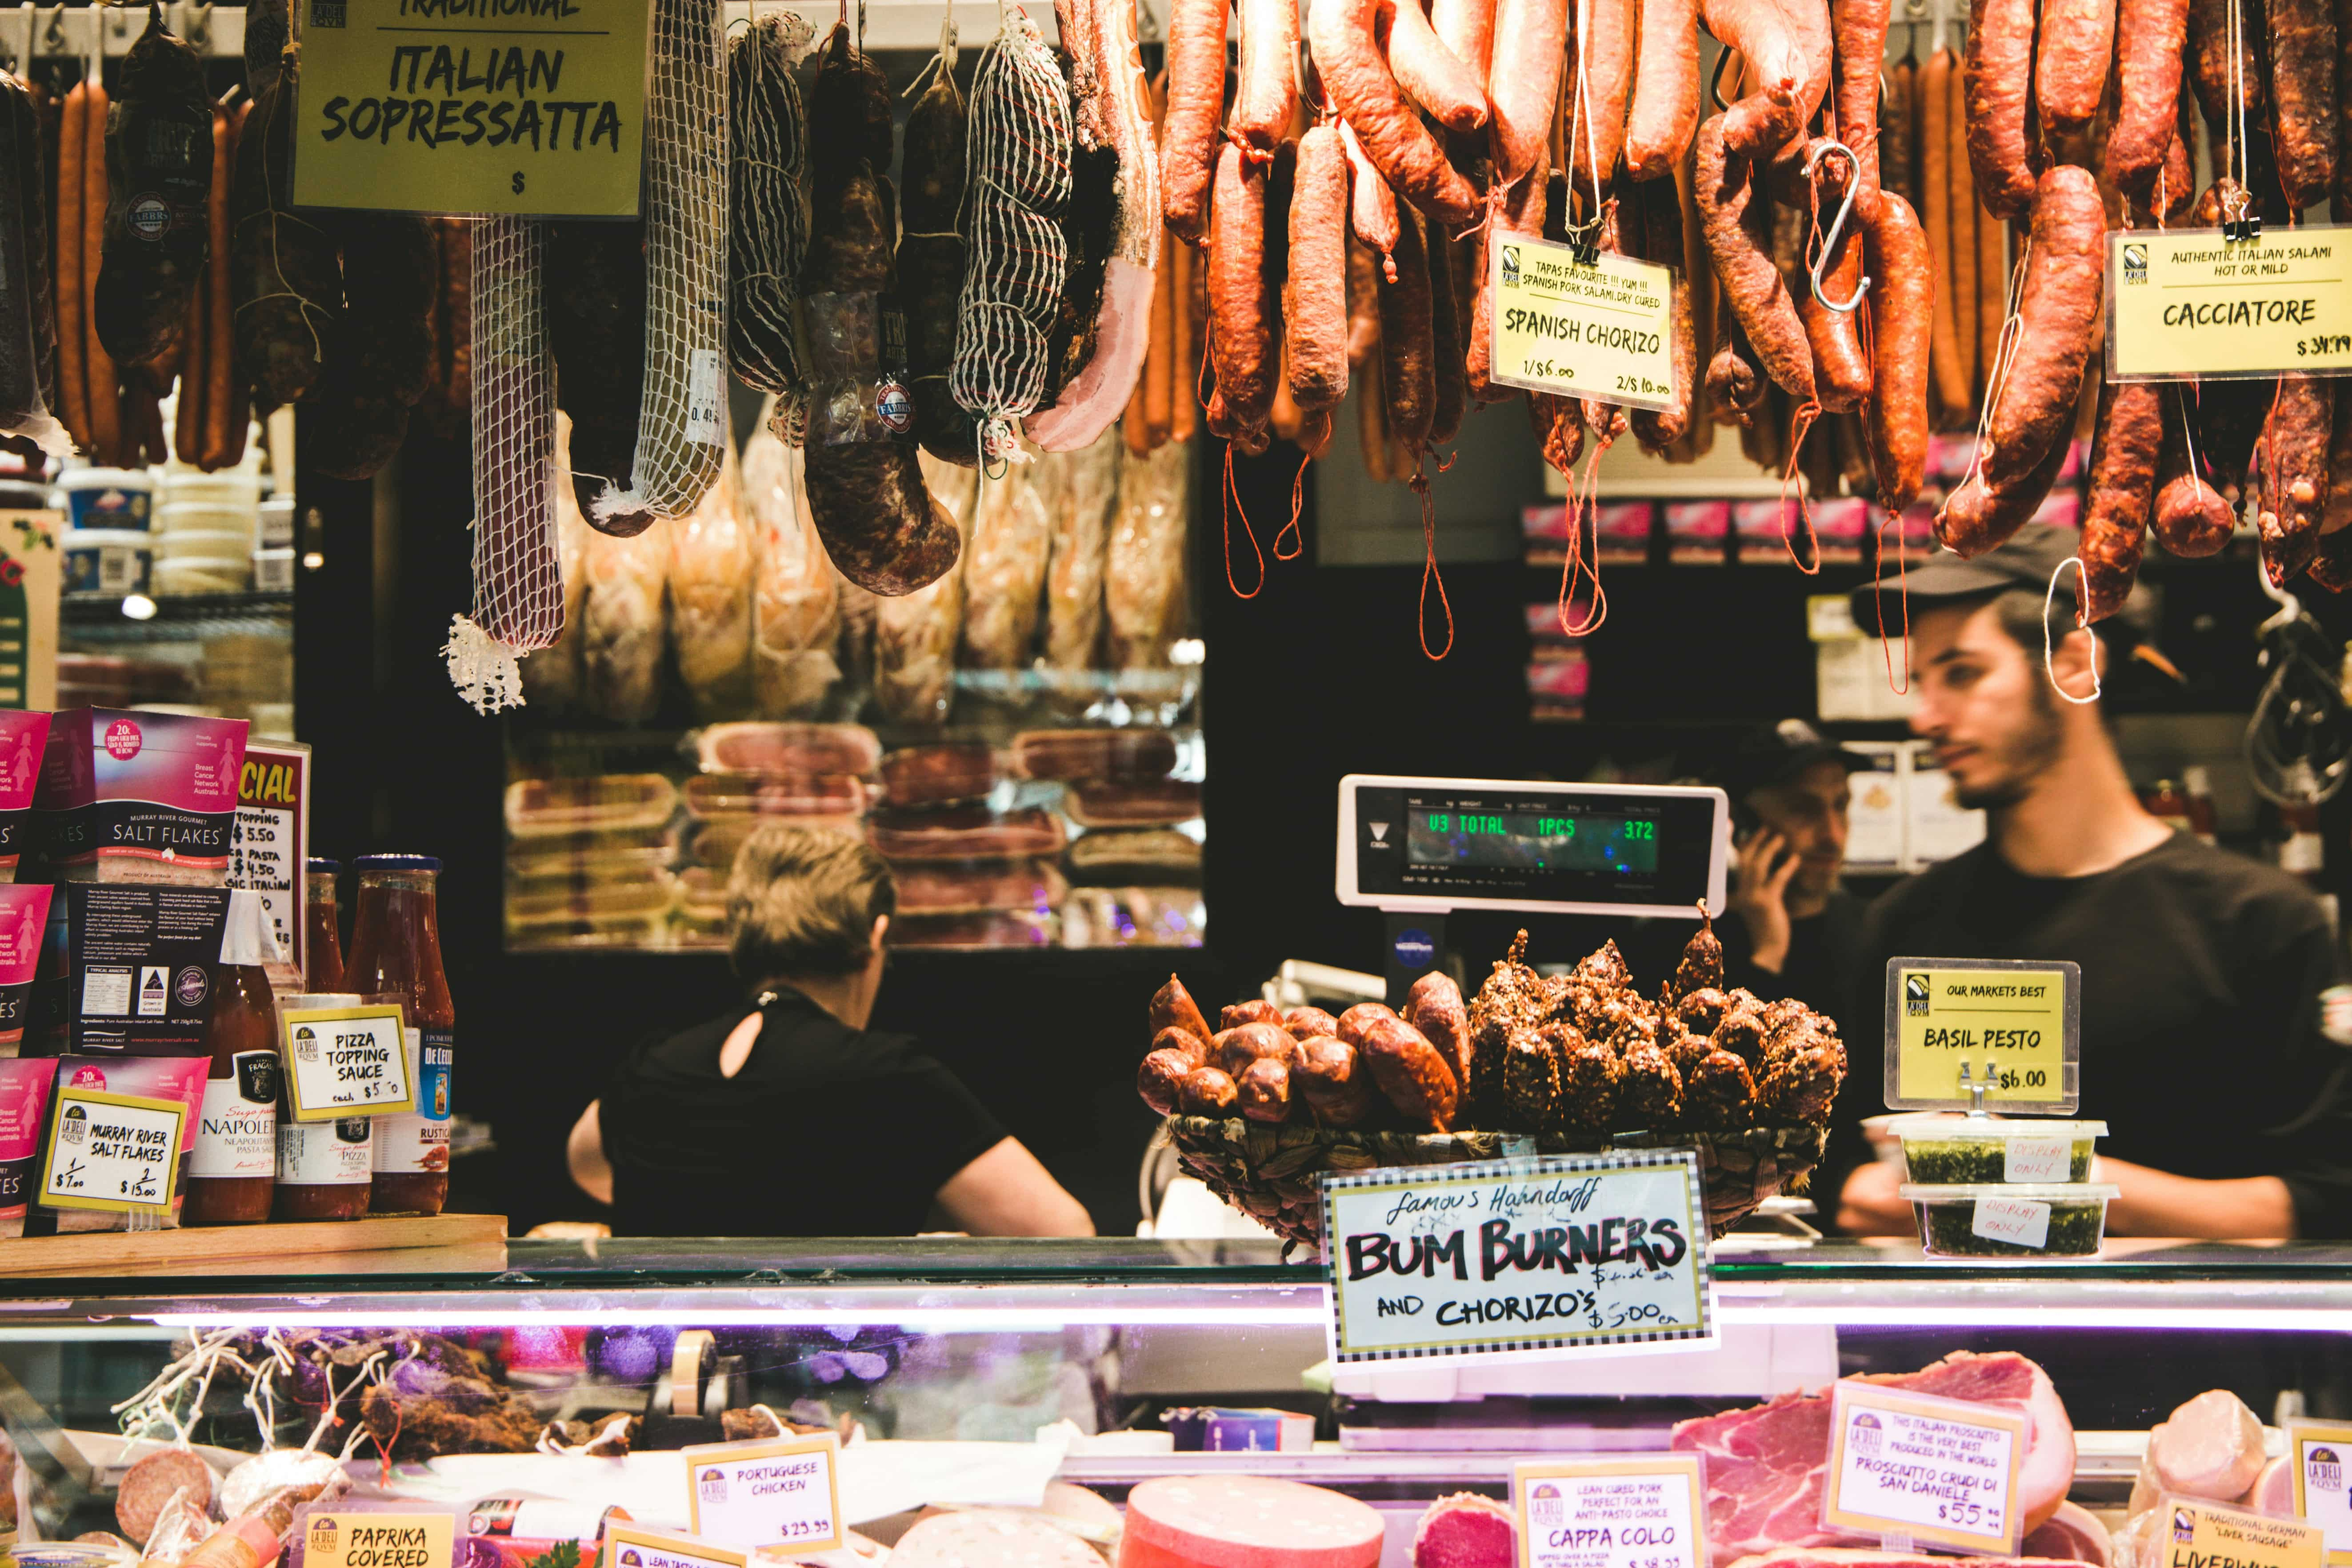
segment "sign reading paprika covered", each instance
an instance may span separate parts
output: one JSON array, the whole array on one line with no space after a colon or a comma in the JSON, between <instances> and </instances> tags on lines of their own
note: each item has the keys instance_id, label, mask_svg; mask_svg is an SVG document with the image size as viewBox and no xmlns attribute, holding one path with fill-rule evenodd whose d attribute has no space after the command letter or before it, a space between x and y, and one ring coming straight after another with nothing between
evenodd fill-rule
<instances>
[{"instance_id":1,"label":"sign reading paprika covered","mask_svg":"<svg viewBox=\"0 0 2352 1568\"><path fill-rule=\"evenodd\" d=\"M650 59L650 0L296 0L305 7L294 142L294 202L299 206L560 217L625 217L636 215Z\"/></svg>"}]
</instances>

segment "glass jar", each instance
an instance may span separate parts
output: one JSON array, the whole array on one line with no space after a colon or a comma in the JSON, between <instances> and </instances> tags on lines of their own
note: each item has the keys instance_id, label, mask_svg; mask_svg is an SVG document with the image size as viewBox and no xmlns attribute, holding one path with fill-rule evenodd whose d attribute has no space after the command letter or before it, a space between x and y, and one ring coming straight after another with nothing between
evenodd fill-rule
<instances>
[{"instance_id":1,"label":"glass jar","mask_svg":"<svg viewBox=\"0 0 2352 1568\"><path fill-rule=\"evenodd\" d=\"M437 880L442 862L429 856L391 854L361 857L354 864L360 878L352 944L345 970L345 986L376 1000L397 1001L405 1012L404 1036L416 1099L416 1111L376 1117L372 1214L435 1214L441 1212L447 1196L454 1010L443 968L437 926Z\"/></svg>"},{"instance_id":2,"label":"glass jar","mask_svg":"<svg viewBox=\"0 0 2352 1568\"><path fill-rule=\"evenodd\" d=\"M356 1219L368 1213L372 1189L373 1121L365 1116L299 1123L293 1118L292 1066L281 1060L280 1098L278 1122L278 1173L271 1217L278 1221ZM287 1012L360 1006L363 999L356 994L300 994L283 998Z\"/></svg>"},{"instance_id":3,"label":"glass jar","mask_svg":"<svg viewBox=\"0 0 2352 1568\"><path fill-rule=\"evenodd\" d=\"M188 1226L257 1223L270 1218L277 1172L277 1110L279 1062L276 1005L264 965L268 918L257 893L233 889L205 1039L212 1057L192 1152L182 1223Z\"/></svg>"},{"instance_id":4,"label":"glass jar","mask_svg":"<svg viewBox=\"0 0 2352 1568\"><path fill-rule=\"evenodd\" d=\"M343 989L343 968L336 891L341 865L335 860L313 857L307 861L306 971L303 988L313 993L339 992Z\"/></svg>"}]
</instances>

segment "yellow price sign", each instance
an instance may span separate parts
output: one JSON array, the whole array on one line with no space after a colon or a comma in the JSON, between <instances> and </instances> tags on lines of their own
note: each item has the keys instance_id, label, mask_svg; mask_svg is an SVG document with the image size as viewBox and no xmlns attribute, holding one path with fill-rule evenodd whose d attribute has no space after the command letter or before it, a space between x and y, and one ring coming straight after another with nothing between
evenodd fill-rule
<instances>
[{"instance_id":1,"label":"yellow price sign","mask_svg":"<svg viewBox=\"0 0 2352 1568\"><path fill-rule=\"evenodd\" d=\"M1972 1109L1979 1088L1987 1109L2018 1105L2038 1111L2071 1111L2078 1102L2080 969L2072 962L1967 960L1897 957L1886 963L1885 1101L1895 1109Z\"/></svg>"},{"instance_id":2,"label":"yellow price sign","mask_svg":"<svg viewBox=\"0 0 2352 1568\"><path fill-rule=\"evenodd\" d=\"M2166 1492L2158 1508L2164 1561L2173 1568L2320 1568L2326 1557L2326 1531L2322 1526L2300 1520L2273 1517Z\"/></svg>"},{"instance_id":3,"label":"yellow price sign","mask_svg":"<svg viewBox=\"0 0 2352 1568\"><path fill-rule=\"evenodd\" d=\"M1665 407L1675 396L1671 317L1674 268L1618 255L1586 251L1519 234L1497 232L1490 244L1490 278L1495 301L1492 321L1492 379L1535 391L1647 407Z\"/></svg>"},{"instance_id":4,"label":"yellow price sign","mask_svg":"<svg viewBox=\"0 0 2352 1568\"><path fill-rule=\"evenodd\" d=\"M2108 369L2113 379L2352 374L2352 228L2316 225L2267 229L2253 237L2231 240L2219 229L2112 231L2108 237Z\"/></svg>"},{"instance_id":5,"label":"yellow price sign","mask_svg":"<svg viewBox=\"0 0 2352 1568\"><path fill-rule=\"evenodd\" d=\"M637 213L650 53L650 0L296 0L306 6L293 143L294 201L297 206L558 217L629 217Z\"/></svg>"}]
</instances>

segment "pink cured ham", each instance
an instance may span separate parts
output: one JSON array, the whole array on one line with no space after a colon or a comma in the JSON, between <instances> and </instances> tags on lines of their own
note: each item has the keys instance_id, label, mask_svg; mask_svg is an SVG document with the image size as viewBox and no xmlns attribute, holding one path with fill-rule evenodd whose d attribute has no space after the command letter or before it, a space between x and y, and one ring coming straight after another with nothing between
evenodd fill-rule
<instances>
[{"instance_id":1,"label":"pink cured ham","mask_svg":"<svg viewBox=\"0 0 2352 1568\"><path fill-rule=\"evenodd\" d=\"M856 725L779 722L741 722L711 725L701 731L698 742L700 764L706 771L737 771L784 774L848 774L863 777L873 773L881 754L878 740L871 731Z\"/></svg>"},{"instance_id":2,"label":"pink cured ham","mask_svg":"<svg viewBox=\"0 0 2352 1568\"><path fill-rule=\"evenodd\" d=\"M1952 1568L1956 1563L1965 1563L1968 1568L2081 1568L2074 1560L2023 1556L2011 1557L1988 1556L1964 1558L1876 1550L1790 1546L1738 1559L1733 1568Z\"/></svg>"},{"instance_id":3,"label":"pink cured ham","mask_svg":"<svg viewBox=\"0 0 2352 1568\"><path fill-rule=\"evenodd\" d=\"M1516 1525L1510 1509L1479 1494L1461 1493L1438 1499L1418 1521L1413 1544L1412 1568L1515 1568L1517 1559Z\"/></svg>"},{"instance_id":4,"label":"pink cured ham","mask_svg":"<svg viewBox=\"0 0 2352 1568\"><path fill-rule=\"evenodd\" d=\"M2048 1521L2025 1535L2020 1550L2028 1556L2069 1560L2105 1568L2110 1563L2110 1536L2106 1527L2084 1508L2069 1501L2062 1503Z\"/></svg>"},{"instance_id":5,"label":"pink cured ham","mask_svg":"<svg viewBox=\"0 0 2352 1568\"><path fill-rule=\"evenodd\" d=\"M687 778L680 791L689 816L698 820L740 815L855 816L863 813L866 802L865 784L853 775L773 774L752 773L707 773Z\"/></svg>"},{"instance_id":6,"label":"pink cured ham","mask_svg":"<svg viewBox=\"0 0 2352 1568\"><path fill-rule=\"evenodd\" d=\"M2181 1405L2150 1434L2146 1468L2157 1489L2221 1501L2238 1500L2253 1483L2264 1461L2263 1427L2258 1416L2231 1390L2212 1389Z\"/></svg>"},{"instance_id":7,"label":"pink cured ham","mask_svg":"<svg viewBox=\"0 0 2352 1568\"><path fill-rule=\"evenodd\" d=\"M2254 1511L2277 1517L2292 1517L2294 1512L2293 1471L2290 1459L2282 1458L2270 1460L2264 1465L2243 1500L2243 1506Z\"/></svg>"},{"instance_id":8,"label":"pink cured ham","mask_svg":"<svg viewBox=\"0 0 2352 1568\"><path fill-rule=\"evenodd\" d=\"M873 816L869 837L877 852L892 860L971 860L1013 858L1059 854L1066 841L1058 820L1034 807L997 814L983 807L953 806L937 809L889 810Z\"/></svg>"},{"instance_id":9,"label":"pink cured ham","mask_svg":"<svg viewBox=\"0 0 2352 1568\"><path fill-rule=\"evenodd\" d=\"M1821 1529L1819 1516L1831 1431L1831 1405L1827 1395L1799 1395L1677 1424L1671 1446L1707 1456L1708 1536L1713 1561L1720 1567L1744 1556L1782 1547L1825 1545L1840 1538ZM2038 1364L2012 1352L1981 1355L1961 1352L1913 1373L1875 1375L1862 1380L1923 1394L2021 1409L2029 1417L2027 1449L2018 1479L2025 1530L2030 1532L2053 1516L2073 1482L2075 1457L2074 1432L2053 1384Z\"/></svg>"},{"instance_id":10,"label":"pink cured ham","mask_svg":"<svg viewBox=\"0 0 2352 1568\"><path fill-rule=\"evenodd\" d=\"M1129 1493L1118 1568L1374 1568L1381 1562L1384 1531L1381 1517L1370 1505L1323 1489L1277 1479L1239 1477L1163 1477L1144 1482Z\"/></svg>"}]
</instances>

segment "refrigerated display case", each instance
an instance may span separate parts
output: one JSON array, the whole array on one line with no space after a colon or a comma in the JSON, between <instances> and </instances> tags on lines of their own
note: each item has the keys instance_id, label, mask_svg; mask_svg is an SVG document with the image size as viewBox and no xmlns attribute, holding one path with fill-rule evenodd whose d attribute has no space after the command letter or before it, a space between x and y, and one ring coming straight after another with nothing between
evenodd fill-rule
<instances>
[{"instance_id":1,"label":"refrigerated display case","mask_svg":"<svg viewBox=\"0 0 2352 1568\"><path fill-rule=\"evenodd\" d=\"M203 1273L0 1280L0 1415L26 1472L19 1528L58 1540L114 1524L127 1421L147 1415L151 1437L179 1426L217 1472L273 1441L348 1453L355 1497L404 1497L460 1513L482 1496L526 1494L626 1507L642 1525L683 1527L687 1504L674 1448L743 1432L751 1412L842 1435L845 1522L887 1543L927 1507L1066 1505L1052 1479L1090 1488L1115 1505L1152 1477L1206 1474L1301 1480L1362 1499L1387 1522L1386 1563L1405 1563L1419 1515L1445 1493L1505 1496L1515 1457L1666 1449L1677 1421L1823 1387L1843 1375L1916 1370L1956 1352L2020 1352L2048 1372L2074 1427L2073 1502L2096 1521L2121 1520L2153 1426L2201 1390L2229 1389L2259 1414L2273 1454L2281 1419L2352 1412L2352 1249L2335 1245L2113 1244L2098 1262L2063 1268L1943 1265L1907 1248L1737 1237L1716 1245L1719 1344L1690 1351L1527 1361L1328 1364L1322 1271L1255 1242L544 1241L213 1267ZM1196 1452L1202 1406L1262 1407L1302 1415L1279 1451ZM625 1415L626 1460L545 1451L588 1441ZM275 1398L247 1399L250 1373L275 1364ZM324 1422L327 1368L350 1421ZM1108 1550L1115 1522L1084 1538ZM214 1354L208 1382L191 1347Z\"/></svg>"}]
</instances>

